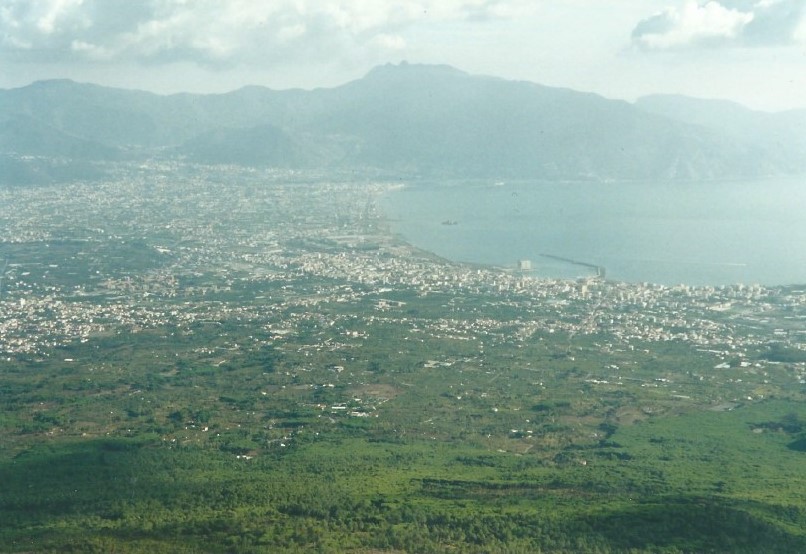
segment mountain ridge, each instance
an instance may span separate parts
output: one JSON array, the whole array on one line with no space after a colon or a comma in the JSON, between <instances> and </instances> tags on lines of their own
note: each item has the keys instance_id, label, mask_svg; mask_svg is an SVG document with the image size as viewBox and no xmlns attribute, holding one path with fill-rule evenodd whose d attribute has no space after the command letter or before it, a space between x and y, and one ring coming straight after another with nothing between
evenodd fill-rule
<instances>
[{"instance_id":1,"label":"mountain ridge","mask_svg":"<svg viewBox=\"0 0 806 554\"><path fill-rule=\"evenodd\" d=\"M372 168L395 174L418 176L613 180L618 179L686 179L746 178L806 172L806 112L770 114L716 101L655 95L630 103L570 89L470 74L450 66L400 63L376 66L362 78L331 88L278 90L252 85L224 93L159 95L151 92L107 87L63 79L36 82L21 88L0 90L0 122L28 120L41 136L39 140L22 132L0 131L0 151L4 156L75 157L85 162L145 158L177 158L196 162L291 168ZM712 106L722 106L726 116Z\"/></svg>"}]
</instances>

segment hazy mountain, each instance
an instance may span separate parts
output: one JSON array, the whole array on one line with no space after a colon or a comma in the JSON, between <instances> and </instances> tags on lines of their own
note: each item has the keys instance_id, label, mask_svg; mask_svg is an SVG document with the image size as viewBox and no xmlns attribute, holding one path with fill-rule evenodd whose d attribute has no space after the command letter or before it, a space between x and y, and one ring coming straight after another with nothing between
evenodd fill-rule
<instances>
[{"instance_id":1,"label":"hazy mountain","mask_svg":"<svg viewBox=\"0 0 806 554\"><path fill-rule=\"evenodd\" d=\"M688 124L699 126L744 144L760 159L775 161L776 166L785 171L800 172L806 170L806 110L793 110L777 113L770 113L752 110L738 104L723 100L699 99L676 95L652 95L638 99L636 106L646 111Z\"/></svg>"},{"instance_id":2,"label":"hazy mountain","mask_svg":"<svg viewBox=\"0 0 806 554\"><path fill-rule=\"evenodd\" d=\"M486 77L474 77L448 67L404 65L378 67L363 79L328 92L328 109L313 121L325 132L359 137L359 150L353 157L358 162L385 167L411 167L424 171L479 176L569 178L692 178L756 172L744 163L745 153L739 145L716 134L646 113L625 102L604 99L596 95Z\"/></svg>"},{"instance_id":3,"label":"hazy mountain","mask_svg":"<svg viewBox=\"0 0 806 554\"><path fill-rule=\"evenodd\" d=\"M67 158L82 160L112 160L121 158L121 152L116 148L103 143L71 135L31 116L19 114L9 114L4 118L0 118L0 152L13 152L20 155L40 155L44 154L50 157Z\"/></svg>"},{"instance_id":4,"label":"hazy mountain","mask_svg":"<svg viewBox=\"0 0 806 554\"><path fill-rule=\"evenodd\" d=\"M227 164L255 166L295 167L304 161L304 154L299 150L291 137L280 129L272 125L263 125L244 129L219 128L204 133L184 143L173 151L195 162L214 164Z\"/></svg>"},{"instance_id":5,"label":"hazy mountain","mask_svg":"<svg viewBox=\"0 0 806 554\"><path fill-rule=\"evenodd\" d=\"M648 97L634 105L570 90L469 75L451 67L401 64L377 67L363 78L332 89L274 91L260 87L247 87L227 94L207 95L181 94L167 96L63 81L47 81L0 92L0 150L8 156L34 156L91 160L110 160L146 156L180 157L197 162L286 167L375 167L391 173L507 178L594 179L690 179L756 176L804 171L805 113L765 114L728 103L713 103L677 97Z\"/></svg>"}]
</instances>

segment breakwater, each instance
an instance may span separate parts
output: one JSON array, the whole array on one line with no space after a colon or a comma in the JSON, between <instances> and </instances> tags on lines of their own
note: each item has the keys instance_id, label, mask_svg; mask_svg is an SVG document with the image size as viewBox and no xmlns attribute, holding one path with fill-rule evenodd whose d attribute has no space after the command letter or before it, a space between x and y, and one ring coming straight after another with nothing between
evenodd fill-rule
<instances>
[{"instance_id":1,"label":"breakwater","mask_svg":"<svg viewBox=\"0 0 806 554\"><path fill-rule=\"evenodd\" d=\"M606 276L606 268L602 266L555 255L551 254L541 253L539 255L542 257L559 261L573 265L584 267L588 268L596 272L596 278L599 279L604 280Z\"/></svg>"}]
</instances>

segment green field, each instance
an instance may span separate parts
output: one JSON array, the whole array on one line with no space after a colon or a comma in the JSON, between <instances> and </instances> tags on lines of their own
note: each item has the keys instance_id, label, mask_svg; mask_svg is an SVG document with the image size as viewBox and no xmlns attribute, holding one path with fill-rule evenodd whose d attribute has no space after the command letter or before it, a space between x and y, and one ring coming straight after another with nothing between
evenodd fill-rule
<instances>
[{"instance_id":1,"label":"green field","mask_svg":"<svg viewBox=\"0 0 806 554\"><path fill-rule=\"evenodd\" d=\"M298 183L246 176L238 187L196 174L138 197L141 183L79 188L64 194L45 189L2 199L0 261L8 260L0 316L0 552L692 552L806 552L806 403L803 293L794 288L746 292L737 289L687 293L611 283L530 284L489 269L460 267L413 250L388 235L362 183Z\"/></svg>"}]
</instances>

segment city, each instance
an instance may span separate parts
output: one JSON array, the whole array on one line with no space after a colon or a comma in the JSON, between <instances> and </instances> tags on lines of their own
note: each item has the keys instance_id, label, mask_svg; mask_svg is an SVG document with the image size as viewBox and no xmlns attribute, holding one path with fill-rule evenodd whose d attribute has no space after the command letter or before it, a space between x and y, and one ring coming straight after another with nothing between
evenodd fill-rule
<instances>
[{"instance_id":1,"label":"city","mask_svg":"<svg viewBox=\"0 0 806 554\"><path fill-rule=\"evenodd\" d=\"M792 509L799 489L788 486L800 468L801 401L806 390L806 296L802 287L743 286L699 287L623 283L587 277L574 280L537 279L520 270L455 263L418 250L392 235L376 200L404 184L376 178L216 167L150 165L118 166L119 178L105 182L0 190L0 258L5 266L0 301L0 355L5 403L0 420L10 492L3 516L17 522L6 539L22 548L48 522L34 523L15 507L23 496L37 514L57 495L84 515L74 521L93 542L111 533L158 538L184 517L147 474L173 473L182 482L215 467L207 486L222 496L211 503L179 493L199 526L218 516L227 496L262 487L282 475L285 483L262 499L247 500L243 513L268 514L284 530L310 524L312 536L240 535L246 549L308 547L327 536L348 545L350 518L357 518L366 534L353 547L429 544L434 528L449 534L457 527L443 520L471 498L482 517L497 518L499 491L512 488L541 507L510 505L528 525L556 526L548 538L521 537L527 551L566 536L576 523L558 525L549 513L578 513L579 507L565 496L597 494L597 504L619 510L636 500L708 518L690 507L690 499L718 487L727 504L708 508L713 515L744 498L773 494L769 510ZM104 475L110 455L132 475L127 482L111 474L80 489L59 492L89 470ZM779 476L760 481L742 468L764 455ZM29 488L40 456L63 469ZM307 497L323 471L334 472L328 489L342 495ZM332 531L323 532L313 511L321 502L334 516ZM582 541L625 548L627 538L584 534ZM410 499L397 504L393 490L410 490ZM501 532L500 545L512 545L514 531ZM240 516L229 516L228 526L249 526ZM43 549L65 544L60 531ZM354 507L348 514L337 508L346 497ZM714 472L733 473L730 488ZM160 516L146 514L157 502ZM250 476L236 486L235 474ZM693 426L702 432L682 438Z\"/></svg>"}]
</instances>

